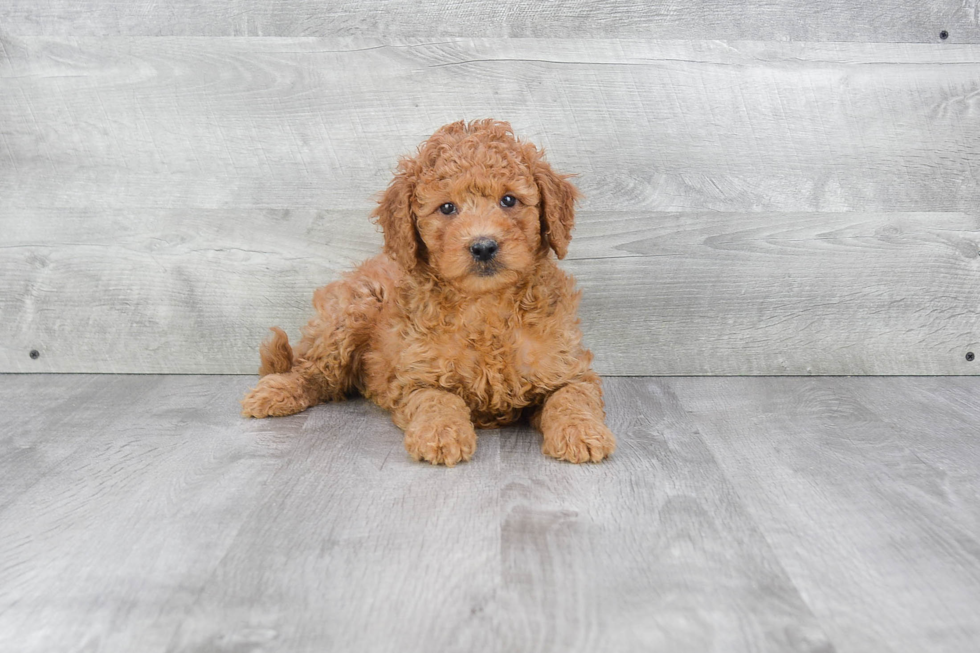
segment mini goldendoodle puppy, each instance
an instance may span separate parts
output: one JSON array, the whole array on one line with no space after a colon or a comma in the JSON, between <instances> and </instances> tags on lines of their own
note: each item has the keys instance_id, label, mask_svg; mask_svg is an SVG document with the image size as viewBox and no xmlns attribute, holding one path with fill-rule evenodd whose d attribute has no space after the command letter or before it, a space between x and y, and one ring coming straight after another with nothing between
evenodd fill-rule
<instances>
[{"instance_id":1,"label":"mini goldendoodle puppy","mask_svg":"<svg viewBox=\"0 0 980 653\"><path fill-rule=\"evenodd\" d=\"M316 316L304 327L302 340L293 352L283 331L273 327L274 336L261 346L261 380L242 402L244 415L254 417L291 415L323 401L339 399L356 390L390 412L405 435L405 446L411 457L450 466L472 457L476 446L475 428L498 427L526 415L543 436L543 453L570 462L600 461L615 450L615 437L605 425L600 378L590 369L592 354L582 346L576 311L580 295L572 279L557 267L549 250L564 258L571 236L577 190L561 175L555 173L534 145L516 139L508 123L485 120L447 124L421 145L416 156L400 160L396 174L373 215L384 231L384 253L367 261L343 278L314 292Z\"/></svg>"}]
</instances>

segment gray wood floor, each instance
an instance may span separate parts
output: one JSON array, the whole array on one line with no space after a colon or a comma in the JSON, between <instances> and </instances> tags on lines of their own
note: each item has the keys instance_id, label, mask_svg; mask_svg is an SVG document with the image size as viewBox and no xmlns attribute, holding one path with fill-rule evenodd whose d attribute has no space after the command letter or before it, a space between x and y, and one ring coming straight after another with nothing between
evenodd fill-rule
<instances>
[{"instance_id":1,"label":"gray wood floor","mask_svg":"<svg viewBox=\"0 0 980 653\"><path fill-rule=\"evenodd\" d=\"M386 414L363 400L322 406L290 418L252 422L238 417L238 398L255 378L207 376L0 375L4 419L0 435L0 652L28 651L310 651L968 651L980 638L980 380L972 377L808 378L609 378L606 383L610 423L621 445L611 461L575 467L543 458L537 436L524 427L482 432L475 460L450 470L411 462Z\"/></svg>"}]
</instances>

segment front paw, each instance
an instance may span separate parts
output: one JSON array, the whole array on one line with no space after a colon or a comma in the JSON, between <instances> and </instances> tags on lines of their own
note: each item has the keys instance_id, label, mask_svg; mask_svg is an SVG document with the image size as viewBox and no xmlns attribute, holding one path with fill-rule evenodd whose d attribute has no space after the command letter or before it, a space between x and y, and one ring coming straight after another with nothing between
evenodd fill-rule
<instances>
[{"instance_id":1,"label":"front paw","mask_svg":"<svg viewBox=\"0 0 980 653\"><path fill-rule=\"evenodd\" d=\"M472 422L461 420L444 419L444 420L427 421L421 424L411 424L405 431L405 448L414 460L425 460L433 464L444 464L448 467L452 467L459 462L470 460L476 448L476 435Z\"/></svg>"},{"instance_id":2,"label":"front paw","mask_svg":"<svg viewBox=\"0 0 980 653\"><path fill-rule=\"evenodd\" d=\"M596 420L576 421L553 423L543 434L544 438L542 452L549 456L574 463L598 462L612 454L616 446L615 435L600 421Z\"/></svg>"}]
</instances>

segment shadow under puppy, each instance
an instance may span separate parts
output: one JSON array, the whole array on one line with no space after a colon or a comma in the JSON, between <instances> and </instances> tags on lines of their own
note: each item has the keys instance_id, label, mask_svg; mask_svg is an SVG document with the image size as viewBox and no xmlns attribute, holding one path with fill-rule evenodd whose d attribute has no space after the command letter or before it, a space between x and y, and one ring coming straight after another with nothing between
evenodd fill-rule
<instances>
[{"instance_id":1,"label":"shadow under puppy","mask_svg":"<svg viewBox=\"0 0 980 653\"><path fill-rule=\"evenodd\" d=\"M593 355L583 347L576 313L580 294L571 278L558 268L550 252L563 259L571 237L577 191L564 177L554 172L535 145L515 139L509 123L490 120L445 125L420 146L416 156L400 160L396 174L373 214L384 233L384 252L314 293L315 317L302 329L303 338L293 351L281 328L261 347L260 383L242 400L244 416L262 417L294 414L322 401L339 399L356 390L391 412L395 423L405 431L405 446L411 457L451 466L474 455L477 437L474 429L502 426L526 414L543 436L542 453L571 462L600 461L615 450L615 437L605 425L600 379L590 366Z\"/></svg>"}]
</instances>

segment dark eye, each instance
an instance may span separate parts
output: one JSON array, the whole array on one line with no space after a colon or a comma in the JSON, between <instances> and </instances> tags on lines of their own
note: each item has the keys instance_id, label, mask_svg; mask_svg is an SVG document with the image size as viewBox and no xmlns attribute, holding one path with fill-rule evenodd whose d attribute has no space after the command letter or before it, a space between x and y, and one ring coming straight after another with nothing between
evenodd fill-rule
<instances>
[{"instance_id":1,"label":"dark eye","mask_svg":"<svg viewBox=\"0 0 980 653\"><path fill-rule=\"evenodd\" d=\"M446 215L450 215L456 212L456 208L454 204L449 202L442 204L439 208L440 212Z\"/></svg>"},{"instance_id":2,"label":"dark eye","mask_svg":"<svg viewBox=\"0 0 980 653\"><path fill-rule=\"evenodd\" d=\"M513 195L507 194L502 197L500 201L500 205L506 208L511 208L517 203L517 199Z\"/></svg>"}]
</instances>

